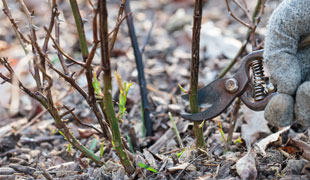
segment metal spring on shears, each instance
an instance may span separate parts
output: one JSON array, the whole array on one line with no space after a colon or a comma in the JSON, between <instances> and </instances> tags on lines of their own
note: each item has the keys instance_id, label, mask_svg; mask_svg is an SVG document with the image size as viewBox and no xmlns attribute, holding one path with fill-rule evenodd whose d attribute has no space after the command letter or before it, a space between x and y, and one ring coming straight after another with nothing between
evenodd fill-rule
<instances>
[{"instance_id":1,"label":"metal spring on shears","mask_svg":"<svg viewBox=\"0 0 310 180\"><path fill-rule=\"evenodd\" d=\"M263 85L265 84L265 77L264 72L263 65L261 60L256 60L252 61L251 65L254 78L254 88L253 97L255 101L259 101L264 99L266 95L265 93L265 89Z\"/></svg>"}]
</instances>

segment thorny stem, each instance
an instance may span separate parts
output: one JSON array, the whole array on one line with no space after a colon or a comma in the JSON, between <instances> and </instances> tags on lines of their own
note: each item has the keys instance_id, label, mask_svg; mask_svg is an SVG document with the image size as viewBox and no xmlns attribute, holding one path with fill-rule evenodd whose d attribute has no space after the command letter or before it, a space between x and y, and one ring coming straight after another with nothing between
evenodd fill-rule
<instances>
[{"instance_id":1,"label":"thorny stem","mask_svg":"<svg viewBox=\"0 0 310 180\"><path fill-rule=\"evenodd\" d=\"M47 109L54 119L56 124L56 127L63 131L67 140L76 148L81 151L84 155L88 157L97 163L97 164L101 165L104 163L100 161L100 158L96 156L91 152L84 146L74 137L66 126L62 121L61 117L58 113L58 111L55 107L53 102L52 95L50 88L52 86L52 82L51 77L48 76L45 71L45 67L43 67L37 63L36 58L37 57L34 57L35 77L39 91L43 91L43 88L40 83L39 74L40 70L43 75L43 77L47 79L48 83L48 85L44 90L47 94L45 98L42 93L37 92L34 95L29 89L25 88L19 81L19 86L21 90L25 91L28 95L37 100ZM33 50L33 51L36 55L38 53L42 64L42 61L45 61L45 56L41 49L39 47L37 43L37 39L35 31L30 14L27 8L24 3L20 0L18 0L22 8L28 19L30 26L31 42ZM46 29L46 30L51 38L50 33L47 29ZM9 73L14 74L12 69ZM8 77L5 81L9 81ZM3 75L0 76L4 79ZM55 41L54 38L53 41Z\"/></svg>"},{"instance_id":2,"label":"thorny stem","mask_svg":"<svg viewBox=\"0 0 310 180\"><path fill-rule=\"evenodd\" d=\"M95 155L79 142L73 135L65 124L62 119L63 116L59 114L58 110L55 106L52 95L51 89L53 82L51 77L46 73L45 69L45 65L42 67L42 62L48 62L49 67L57 73L73 86L85 99L88 99L88 95L84 92L82 88L75 83L75 79L73 79L73 74L70 76L61 72L52 66L46 54L48 39L51 38L58 51L64 56L64 53L59 46L57 41L51 35L51 28L48 29L44 27L47 33L43 47L44 51L39 47L34 27L32 23L31 15L22 0L18 0L24 12L27 16L30 27L30 44L31 42L33 53L37 56L34 56L33 64L35 69L35 79L37 83L38 91L34 93L28 89L17 79L16 85L27 94L41 103L49 112L55 121L56 127L64 133L65 137L68 141L70 143L87 157L93 160L99 165L103 165L103 162L100 161L100 158ZM5 58L1 58L0 63L4 65L11 75L12 77L16 77L14 72L10 65ZM93 110L98 119L99 123L103 120L101 115L97 115L101 113L97 107L97 109L93 108ZM46 87L42 87L39 76L41 72L44 79L47 83ZM111 139L109 135L110 130L107 124L105 124L106 129L102 128L108 139ZM0 77L6 82L12 83L12 79L7 77L0 73ZM52 15L55 19L58 14L56 9L52 9ZM89 64L89 68L95 50L92 50L92 58L90 55ZM79 63L76 61L75 64L78 64L84 67L88 66L84 63ZM53 8L56 4L57 1L53 0ZM52 23L56 19L50 21L50 27L52 27ZM39 56L41 61L40 63L36 61ZM73 58L69 60L75 61ZM88 102L92 108L92 104ZM56 35L57 39L58 37L57 33ZM97 44L94 45L97 46Z\"/></svg>"},{"instance_id":3,"label":"thorny stem","mask_svg":"<svg viewBox=\"0 0 310 180\"><path fill-rule=\"evenodd\" d=\"M90 90L88 95L85 92L80 86L76 84L74 79L71 77L60 72L60 71L53 67L51 63L49 63L50 68L52 69L74 87L84 98L88 103L91 108L92 108L95 115L107 139L111 140L111 133L107 123L103 118L103 117L95 101L95 98L90 98L89 96L93 96L94 97L93 91ZM61 49L55 40L48 31L46 27L44 27L45 30L52 40L54 44L56 49L63 55L69 59L76 64L86 68L86 76L88 81L88 89L89 89L93 88L92 83L92 74L90 64L91 66L91 61L93 57L98 43L95 44L86 62L87 63L77 61L68 55L62 50ZM88 68L85 67L87 66ZM94 100L89 100L92 99Z\"/></svg>"},{"instance_id":4,"label":"thorny stem","mask_svg":"<svg viewBox=\"0 0 310 180\"><path fill-rule=\"evenodd\" d=\"M29 24L30 32L30 39L32 43L37 43L37 40L35 27L32 20L32 16L25 4L23 0L17 0L19 3L23 11L27 18ZM42 85L39 71L37 66L34 66L35 75L34 73L34 75L37 87L39 91L42 91ZM33 59L33 63L34 65L37 61L37 57L36 54L39 53L35 51L33 44L32 45L32 50L34 55L35 55ZM41 57L41 64L44 64L45 59L44 58L42 59Z\"/></svg>"},{"instance_id":5,"label":"thorny stem","mask_svg":"<svg viewBox=\"0 0 310 180\"><path fill-rule=\"evenodd\" d=\"M92 24L93 36L93 41L94 43L98 42L98 36L97 23L98 9L94 9L93 12L94 10L94 16L92 20Z\"/></svg>"},{"instance_id":6,"label":"thorny stem","mask_svg":"<svg viewBox=\"0 0 310 180\"><path fill-rule=\"evenodd\" d=\"M85 68L86 64L83 62L78 61L76 60L65 52L64 51L56 41L54 37L53 39L53 37L49 31L45 26L44 29L47 33L48 37L49 35L50 37L53 42L55 49L58 51L69 60L75 64L76 64Z\"/></svg>"},{"instance_id":7,"label":"thorny stem","mask_svg":"<svg viewBox=\"0 0 310 180\"><path fill-rule=\"evenodd\" d=\"M122 140L119 127L118 120L115 113L114 108L112 96L112 83L111 85L112 80L110 62L110 56L108 36L108 17L106 4L106 0L98 0L99 14L100 40L101 50L101 57L103 73L103 77L104 87L103 92L104 94L103 99L104 107L101 108L105 111L106 117L110 125L112 132L112 143L116 151L125 170L128 174L132 174L135 170L135 169L130 160L125 150Z\"/></svg>"},{"instance_id":8,"label":"thorny stem","mask_svg":"<svg viewBox=\"0 0 310 180\"><path fill-rule=\"evenodd\" d=\"M73 109L68 109L70 108L64 105L64 107L67 111L67 113L70 113L79 124L86 127L90 128L94 130L99 134L103 136L105 135L100 131L100 130L93 126L88 124L83 123L81 119L73 112L75 110ZM64 116L63 114L62 117Z\"/></svg>"},{"instance_id":9,"label":"thorny stem","mask_svg":"<svg viewBox=\"0 0 310 180\"><path fill-rule=\"evenodd\" d=\"M197 92L198 88L198 83L199 63L200 59L199 55L200 45L200 31L201 27L202 11L202 0L196 0L195 3L194 14L194 18L192 36L192 52L191 73L190 80L189 99L191 111L193 113L199 113L198 100ZM203 135L203 127L200 127L200 122L194 122L194 131L196 142L196 147L199 148L204 149L206 146Z\"/></svg>"},{"instance_id":10,"label":"thorny stem","mask_svg":"<svg viewBox=\"0 0 310 180\"><path fill-rule=\"evenodd\" d=\"M26 46L23 41L28 42L26 43L30 43L23 35L19 29L16 23L11 14L8 6L6 0L2 0L4 8L3 11L5 15L6 13L6 15L11 23L16 36L26 55L28 54L28 50L27 50Z\"/></svg>"},{"instance_id":11,"label":"thorny stem","mask_svg":"<svg viewBox=\"0 0 310 180\"><path fill-rule=\"evenodd\" d=\"M248 23L246 23L246 22L242 20L234 14L231 10L228 0L225 0L226 5L228 12L231 16L232 17L239 22L245 26L249 28L252 28L252 25ZM240 3L236 3L237 2L233 0L233 3L234 1L243 11L243 7L242 9ZM246 12L245 10L244 12Z\"/></svg>"},{"instance_id":12,"label":"thorny stem","mask_svg":"<svg viewBox=\"0 0 310 180\"><path fill-rule=\"evenodd\" d=\"M76 0L70 0L70 4L71 6L72 12L74 16L75 21L78 33L80 45L81 50L84 62L85 62L88 56L88 48L85 34L84 30L84 26L83 22L78 5Z\"/></svg>"},{"instance_id":13,"label":"thorny stem","mask_svg":"<svg viewBox=\"0 0 310 180\"><path fill-rule=\"evenodd\" d=\"M111 132L108 122L106 122L103 118L103 116L106 118L106 115L103 109L100 109L103 111L103 115L100 111L98 107L98 105L96 101L94 88L92 84L93 78L93 71L92 67L91 67L94 56L96 52L97 46L98 48L99 43L97 35L97 19L98 9L94 9L95 16L94 14L94 16L92 26L93 24L93 36L94 34L93 46L90 53L88 55L85 66L86 72L86 77L88 85L88 100L87 98L88 103L93 110L98 121L104 133L108 140L112 141ZM104 106L99 106L99 107L103 107Z\"/></svg>"},{"instance_id":14,"label":"thorny stem","mask_svg":"<svg viewBox=\"0 0 310 180\"><path fill-rule=\"evenodd\" d=\"M55 0L52 2L56 4L53 5L53 8L55 8L56 14L54 24L55 22L55 31L56 43L60 45L60 31L59 33L60 29L60 23L59 16L58 7L56 3L56 0ZM69 72L67 66L66 66L64 58L62 54L58 51L57 54L58 57L62 67L65 74L69 74Z\"/></svg>"},{"instance_id":15,"label":"thorny stem","mask_svg":"<svg viewBox=\"0 0 310 180\"><path fill-rule=\"evenodd\" d=\"M126 3L126 0L122 0L119 10L119 11L117 19L116 26L113 33L110 43L110 53L112 52L117 36L119 29L121 21L125 7Z\"/></svg>"},{"instance_id":16,"label":"thorny stem","mask_svg":"<svg viewBox=\"0 0 310 180\"><path fill-rule=\"evenodd\" d=\"M50 23L48 28L48 32L51 33L54 26L55 18L58 12L57 13L56 0L53 0L53 3L51 9L52 7L52 11ZM43 54L44 53L46 53L48 48L48 44L50 36L45 36L44 43L42 47Z\"/></svg>"},{"instance_id":17,"label":"thorny stem","mask_svg":"<svg viewBox=\"0 0 310 180\"><path fill-rule=\"evenodd\" d=\"M249 28L248 27L248 31L246 35L246 39L244 43L240 48L236 55L226 67L222 70L218 76L218 78L223 78L226 74L233 66L237 61L239 58L243 53L244 52L249 41L251 41L253 49L254 51L255 49L255 33L256 27L257 27L263 12L265 1L266 0L258 0L254 11L252 17L253 27Z\"/></svg>"},{"instance_id":18,"label":"thorny stem","mask_svg":"<svg viewBox=\"0 0 310 180\"><path fill-rule=\"evenodd\" d=\"M94 112L103 131L105 131L107 135L107 138L111 139L110 135L109 134L109 130L108 126L106 122L104 122L102 114L100 112L96 102L93 85L92 84L92 76L93 78L91 65L97 45L96 41L93 49L90 58L85 34L83 22L80 13L77 2L76 0L70 0L70 4L73 12L78 32L81 50L82 51L83 61L86 62L85 68L86 70L86 76L88 88L88 98L87 100ZM95 28L94 31L95 33L97 30L97 26L94 26L94 23L96 23L97 13L95 9L95 16L93 20L93 27ZM95 42L97 36L94 32L94 40Z\"/></svg>"},{"instance_id":19,"label":"thorny stem","mask_svg":"<svg viewBox=\"0 0 310 180\"><path fill-rule=\"evenodd\" d=\"M65 137L68 141L70 143L87 157L91 159L99 165L103 165L104 164L94 153L90 151L75 138L68 128L64 123L60 115L53 102L50 88L46 89L47 94L46 96L39 92L38 91L34 93L24 86L20 80L16 77L18 81L18 84L19 88L31 97L35 99L43 105L45 109L47 109L55 121L55 126L64 133ZM5 58L0 58L0 63L8 70L11 75L12 76L16 76L15 73L10 65ZM12 80L1 73L0 72L0 76L3 80L12 84ZM48 78L49 83L52 83L51 77L50 77L44 72L43 71L44 75ZM39 68L42 72L42 67L39 66ZM37 65L39 64L34 64Z\"/></svg>"}]
</instances>

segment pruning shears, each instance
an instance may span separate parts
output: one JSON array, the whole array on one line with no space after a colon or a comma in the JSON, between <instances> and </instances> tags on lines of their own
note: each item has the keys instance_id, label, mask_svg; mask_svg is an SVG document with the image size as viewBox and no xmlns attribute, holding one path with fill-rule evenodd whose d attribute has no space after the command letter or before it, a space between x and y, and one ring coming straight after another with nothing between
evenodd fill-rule
<instances>
[{"instance_id":1,"label":"pruning shears","mask_svg":"<svg viewBox=\"0 0 310 180\"><path fill-rule=\"evenodd\" d=\"M263 50L257 50L259 51L254 51L243 58L241 66L233 77L217 79L212 82L208 85L198 90L197 94L198 96L198 106L207 109L203 111L198 113L192 114L185 113L180 115L185 119L196 121L202 121L211 119L221 114L238 96L246 106L255 111L260 111L264 110L267 104L270 100L276 93L276 87L271 83L266 84L267 79L264 75L263 66ZM183 99L189 101L189 95L187 94L182 96ZM252 77L250 72L250 68L252 68ZM254 82L251 81L253 75Z\"/></svg>"}]
</instances>

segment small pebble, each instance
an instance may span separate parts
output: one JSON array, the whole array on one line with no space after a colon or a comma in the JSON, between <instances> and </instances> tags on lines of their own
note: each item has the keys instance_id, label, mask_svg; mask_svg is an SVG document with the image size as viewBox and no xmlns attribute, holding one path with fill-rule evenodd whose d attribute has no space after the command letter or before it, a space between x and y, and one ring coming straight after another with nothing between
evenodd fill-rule
<instances>
[{"instance_id":1,"label":"small pebble","mask_svg":"<svg viewBox=\"0 0 310 180\"><path fill-rule=\"evenodd\" d=\"M0 175L10 175L15 173L16 172L13 168L7 167L1 167L0 170Z\"/></svg>"},{"instance_id":2,"label":"small pebble","mask_svg":"<svg viewBox=\"0 0 310 180\"><path fill-rule=\"evenodd\" d=\"M290 160L287 162L287 166L282 170L282 174L291 175L300 175L301 172L304 166L307 162L306 160L302 159L300 160Z\"/></svg>"}]
</instances>

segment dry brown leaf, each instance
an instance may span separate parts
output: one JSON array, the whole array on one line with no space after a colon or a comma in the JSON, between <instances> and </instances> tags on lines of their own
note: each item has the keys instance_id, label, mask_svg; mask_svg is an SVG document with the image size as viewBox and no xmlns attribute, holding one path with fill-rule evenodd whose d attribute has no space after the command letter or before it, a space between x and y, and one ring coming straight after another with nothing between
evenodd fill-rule
<instances>
[{"instance_id":1,"label":"dry brown leaf","mask_svg":"<svg viewBox=\"0 0 310 180\"><path fill-rule=\"evenodd\" d=\"M79 127L78 132L80 137L83 138L88 138L95 134L97 134L97 132L95 130L91 129L80 129Z\"/></svg>"},{"instance_id":2,"label":"dry brown leaf","mask_svg":"<svg viewBox=\"0 0 310 180\"><path fill-rule=\"evenodd\" d=\"M261 153L264 155L266 154L265 150L270 143L278 141L281 134L289 130L290 128L290 126L288 126L279 131L270 135L263 139L259 142L255 144L256 149Z\"/></svg>"},{"instance_id":3,"label":"dry brown leaf","mask_svg":"<svg viewBox=\"0 0 310 180\"><path fill-rule=\"evenodd\" d=\"M281 147L279 148L286 152L290 154L295 154L300 151L295 147L293 146L283 146L285 147Z\"/></svg>"},{"instance_id":4,"label":"dry brown leaf","mask_svg":"<svg viewBox=\"0 0 310 180\"><path fill-rule=\"evenodd\" d=\"M236 166L237 172L239 176L243 179L249 180L256 179L257 175L257 171L255 163L256 152L255 149L251 149L246 155L237 161Z\"/></svg>"},{"instance_id":5,"label":"dry brown leaf","mask_svg":"<svg viewBox=\"0 0 310 180\"><path fill-rule=\"evenodd\" d=\"M302 155L305 159L310 160L310 144L308 144L300 140L290 139L288 142L288 144L298 148L302 153Z\"/></svg>"}]
</instances>

